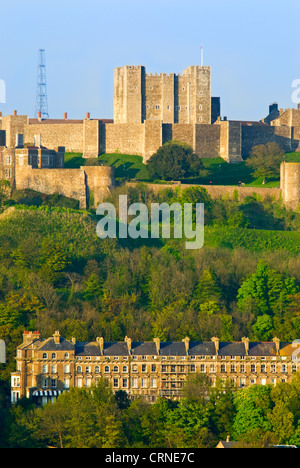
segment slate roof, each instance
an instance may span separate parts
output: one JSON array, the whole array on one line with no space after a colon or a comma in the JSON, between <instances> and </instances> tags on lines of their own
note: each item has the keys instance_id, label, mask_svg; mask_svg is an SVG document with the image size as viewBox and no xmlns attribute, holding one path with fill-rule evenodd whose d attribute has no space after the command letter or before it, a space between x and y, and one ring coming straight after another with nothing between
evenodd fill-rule
<instances>
[{"instance_id":1,"label":"slate roof","mask_svg":"<svg viewBox=\"0 0 300 468\"><path fill-rule=\"evenodd\" d=\"M126 342L117 342L113 343L105 342L104 345L103 355L106 356L129 356L128 347Z\"/></svg>"},{"instance_id":2,"label":"slate roof","mask_svg":"<svg viewBox=\"0 0 300 468\"><path fill-rule=\"evenodd\" d=\"M186 356L186 351L185 344L182 342L161 342L160 345L160 355L163 356Z\"/></svg>"},{"instance_id":3,"label":"slate roof","mask_svg":"<svg viewBox=\"0 0 300 468\"><path fill-rule=\"evenodd\" d=\"M42 342L41 346L39 346L39 349L45 351L70 351L74 350L74 344L62 337L60 337L60 343L58 344L55 343L54 338L50 338Z\"/></svg>"},{"instance_id":4,"label":"slate roof","mask_svg":"<svg viewBox=\"0 0 300 468\"><path fill-rule=\"evenodd\" d=\"M244 356L246 355L246 351L245 346L243 342L220 342L219 347L219 355L224 356Z\"/></svg>"},{"instance_id":5,"label":"slate roof","mask_svg":"<svg viewBox=\"0 0 300 468\"><path fill-rule=\"evenodd\" d=\"M276 344L272 342L250 342L249 345L249 356L276 356Z\"/></svg>"},{"instance_id":6,"label":"slate roof","mask_svg":"<svg viewBox=\"0 0 300 468\"><path fill-rule=\"evenodd\" d=\"M133 342L132 344L131 353L133 355L137 355L135 356L142 355L158 355L156 345L154 342Z\"/></svg>"},{"instance_id":7,"label":"slate roof","mask_svg":"<svg viewBox=\"0 0 300 468\"><path fill-rule=\"evenodd\" d=\"M100 348L97 342L90 342L86 343L82 342L77 342L76 345L75 350L75 354L79 356L100 356Z\"/></svg>"},{"instance_id":8,"label":"slate roof","mask_svg":"<svg viewBox=\"0 0 300 468\"><path fill-rule=\"evenodd\" d=\"M214 342L210 341L208 342L190 342L189 345L189 355L201 356L208 355L215 355L216 353Z\"/></svg>"}]
</instances>

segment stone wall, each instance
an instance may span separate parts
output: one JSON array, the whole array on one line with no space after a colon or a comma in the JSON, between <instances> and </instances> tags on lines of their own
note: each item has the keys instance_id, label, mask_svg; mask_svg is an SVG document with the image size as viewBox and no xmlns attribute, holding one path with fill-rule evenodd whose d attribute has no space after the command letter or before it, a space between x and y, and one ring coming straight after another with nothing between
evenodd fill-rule
<instances>
[{"instance_id":1,"label":"stone wall","mask_svg":"<svg viewBox=\"0 0 300 468\"><path fill-rule=\"evenodd\" d=\"M260 197L264 199L271 196L274 200L279 201L281 197L281 190L278 188L259 188L255 187L235 186L224 186L188 184L182 184L179 182L171 184L146 184L155 194L166 189L170 189L174 190L179 188L181 191L188 188L193 187L202 187L206 189L210 196L214 199L220 199L225 197L229 197L229 199L234 199L237 195L238 200L242 200L247 197L255 195ZM134 187L138 183L128 182L126 185Z\"/></svg>"},{"instance_id":2,"label":"stone wall","mask_svg":"<svg viewBox=\"0 0 300 468\"><path fill-rule=\"evenodd\" d=\"M299 208L300 202L300 163L281 163L281 189L284 203L288 208L295 209Z\"/></svg>"},{"instance_id":3,"label":"stone wall","mask_svg":"<svg viewBox=\"0 0 300 468\"><path fill-rule=\"evenodd\" d=\"M193 148L195 152L199 157L208 158L214 158L220 156L220 125L208 125L203 124L201 125L197 124L199 125L195 125L194 131L195 131Z\"/></svg>"},{"instance_id":4,"label":"stone wall","mask_svg":"<svg viewBox=\"0 0 300 468\"><path fill-rule=\"evenodd\" d=\"M2 128L6 133L6 147L16 147L17 135L20 134L24 134L24 129L28 122L28 117L20 115L21 116L15 115L2 116Z\"/></svg>"},{"instance_id":5,"label":"stone wall","mask_svg":"<svg viewBox=\"0 0 300 468\"><path fill-rule=\"evenodd\" d=\"M34 169L30 166L18 167L16 170L16 189L19 190L29 189L49 195L56 193L79 201L81 209L87 208L87 203L86 178L83 168L77 169Z\"/></svg>"},{"instance_id":6,"label":"stone wall","mask_svg":"<svg viewBox=\"0 0 300 468\"><path fill-rule=\"evenodd\" d=\"M105 126L105 151L108 153L114 153L118 152L121 154L142 155L144 146L144 124L125 124L122 123L118 124L109 124Z\"/></svg>"},{"instance_id":7,"label":"stone wall","mask_svg":"<svg viewBox=\"0 0 300 468\"><path fill-rule=\"evenodd\" d=\"M85 167L80 169L84 171L86 179L87 193L87 199L93 199L93 206L96 207L108 196L111 191L115 186L114 170L112 167L100 166L83 166Z\"/></svg>"},{"instance_id":8,"label":"stone wall","mask_svg":"<svg viewBox=\"0 0 300 468\"><path fill-rule=\"evenodd\" d=\"M60 123L53 123L45 121L42 123L31 123L24 128L24 144L29 144L33 145L35 135L41 135L42 145L48 148L53 148L59 145L65 147L67 152L83 153L83 121L79 121L78 123L70 123L61 121Z\"/></svg>"},{"instance_id":9,"label":"stone wall","mask_svg":"<svg viewBox=\"0 0 300 468\"><path fill-rule=\"evenodd\" d=\"M265 144L269 142L274 142L280 145L284 151L289 152L295 150L298 146L299 142L295 140L298 136L294 131L294 138L292 138L293 134L292 128L287 126L281 126L255 125L252 126L248 125L242 125L242 155L247 157L250 153L253 146Z\"/></svg>"},{"instance_id":10,"label":"stone wall","mask_svg":"<svg viewBox=\"0 0 300 468\"><path fill-rule=\"evenodd\" d=\"M89 167L82 167L79 169L34 169L29 165L25 166L16 166L16 188L19 190L29 189L49 195L56 193L79 201L81 209L86 209L89 205L89 200L93 200L93 206L96 207L108 194L115 185L114 174L113 168L101 166Z\"/></svg>"},{"instance_id":11,"label":"stone wall","mask_svg":"<svg viewBox=\"0 0 300 468\"><path fill-rule=\"evenodd\" d=\"M220 125L220 151L219 155L225 160L229 163L234 163L242 161L241 153L242 149L242 129L241 122L237 121L227 121L229 120L222 121L219 119L215 125Z\"/></svg>"}]
</instances>

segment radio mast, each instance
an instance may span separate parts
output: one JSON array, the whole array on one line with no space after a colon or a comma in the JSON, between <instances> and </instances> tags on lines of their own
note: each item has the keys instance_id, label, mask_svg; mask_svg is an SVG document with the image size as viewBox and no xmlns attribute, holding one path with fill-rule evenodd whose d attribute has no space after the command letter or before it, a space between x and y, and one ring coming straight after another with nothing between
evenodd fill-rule
<instances>
[{"instance_id":1,"label":"radio mast","mask_svg":"<svg viewBox=\"0 0 300 468\"><path fill-rule=\"evenodd\" d=\"M45 49L39 49L38 60L37 92L36 101L35 118L37 118L40 114L42 119L49 119L48 108L47 90L46 77Z\"/></svg>"}]
</instances>

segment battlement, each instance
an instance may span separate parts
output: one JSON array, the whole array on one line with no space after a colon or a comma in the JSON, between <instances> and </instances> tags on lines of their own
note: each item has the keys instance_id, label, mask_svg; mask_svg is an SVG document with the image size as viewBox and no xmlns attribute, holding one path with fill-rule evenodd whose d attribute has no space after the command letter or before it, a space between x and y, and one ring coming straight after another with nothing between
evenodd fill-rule
<instances>
[{"instance_id":1,"label":"battlement","mask_svg":"<svg viewBox=\"0 0 300 468\"><path fill-rule=\"evenodd\" d=\"M168 73L147 73L144 66L126 66L115 69L114 94L114 123L135 124L142 123L148 120L158 120L164 123L197 124L211 124L210 66L189 66L182 74Z\"/></svg>"}]
</instances>

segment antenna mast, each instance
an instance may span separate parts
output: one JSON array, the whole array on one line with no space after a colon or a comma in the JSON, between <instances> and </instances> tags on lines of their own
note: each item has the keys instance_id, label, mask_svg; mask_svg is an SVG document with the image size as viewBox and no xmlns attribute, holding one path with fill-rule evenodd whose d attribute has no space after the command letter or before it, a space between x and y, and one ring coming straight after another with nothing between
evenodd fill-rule
<instances>
[{"instance_id":1,"label":"antenna mast","mask_svg":"<svg viewBox=\"0 0 300 468\"><path fill-rule=\"evenodd\" d=\"M37 86L36 108L35 113L35 118L37 118L40 114L42 119L49 119L48 108L47 90L46 77L45 49L39 49L38 69Z\"/></svg>"}]
</instances>

